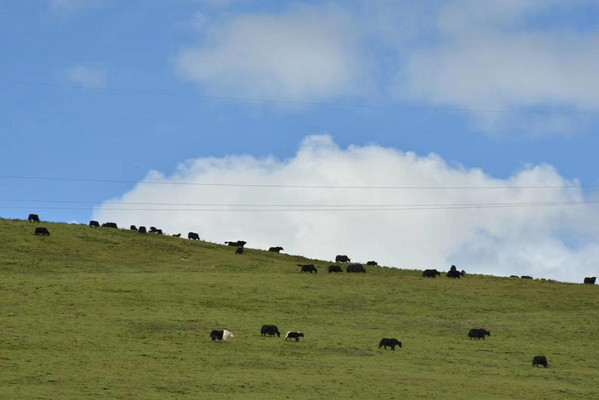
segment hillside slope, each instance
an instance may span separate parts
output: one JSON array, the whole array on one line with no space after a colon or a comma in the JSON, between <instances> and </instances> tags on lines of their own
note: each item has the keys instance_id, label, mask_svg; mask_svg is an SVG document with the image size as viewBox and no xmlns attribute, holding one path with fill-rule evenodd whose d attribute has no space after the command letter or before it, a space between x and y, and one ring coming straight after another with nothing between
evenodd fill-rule
<instances>
[{"instance_id":1,"label":"hillside slope","mask_svg":"<svg viewBox=\"0 0 599 400\"><path fill-rule=\"evenodd\" d=\"M326 274L326 262L250 249L237 256L231 247L205 242L79 225L41 223L51 231L51 237L33 236L34 223L0 219L0 399L188 399L275 398L310 399L599 399L599 351L597 344L599 286L469 275L462 279L422 278L420 271L368 266L366 274ZM306 337L296 343L259 335L262 324L276 324L281 331L302 330ZM226 343L210 342L209 331L224 328L236 336ZM393 351L377 348L382 337L397 337L404 346ZM485 340L468 340L468 329L479 326L492 332ZM296 264L314 262L319 268L319 274L302 274ZM550 368L532 368L532 356L546 354Z\"/></svg>"}]
</instances>

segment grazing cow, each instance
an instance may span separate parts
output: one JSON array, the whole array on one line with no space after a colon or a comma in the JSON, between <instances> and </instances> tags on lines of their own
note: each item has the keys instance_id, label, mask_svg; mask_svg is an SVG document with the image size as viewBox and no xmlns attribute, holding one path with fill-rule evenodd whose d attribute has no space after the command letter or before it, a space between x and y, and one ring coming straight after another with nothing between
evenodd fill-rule
<instances>
[{"instance_id":1,"label":"grazing cow","mask_svg":"<svg viewBox=\"0 0 599 400\"><path fill-rule=\"evenodd\" d=\"M244 250L244 248L245 247L241 246L237 248L235 252L235 254L243 254Z\"/></svg>"},{"instance_id":2,"label":"grazing cow","mask_svg":"<svg viewBox=\"0 0 599 400\"><path fill-rule=\"evenodd\" d=\"M331 273L337 273L342 272L342 270L340 266L336 265L330 265L328 268L328 272Z\"/></svg>"},{"instance_id":3,"label":"grazing cow","mask_svg":"<svg viewBox=\"0 0 599 400\"><path fill-rule=\"evenodd\" d=\"M312 264L297 264L297 266L301 267L300 273L306 272L313 273L317 273L317 271L316 267Z\"/></svg>"},{"instance_id":4,"label":"grazing cow","mask_svg":"<svg viewBox=\"0 0 599 400\"><path fill-rule=\"evenodd\" d=\"M440 272L435 269L427 269L423 271L422 276L425 277L435 278L436 276L440 275Z\"/></svg>"},{"instance_id":5,"label":"grazing cow","mask_svg":"<svg viewBox=\"0 0 599 400\"><path fill-rule=\"evenodd\" d=\"M267 336L274 337L275 335L280 338L280 333L276 325L263 325L261 329L261 335L263 336Z\"/></svg>"},{"instance_id":6,"label":"grazing cow","mask_svg":"<svg viewBox=\"0 0 599 400\"><path fill-rule=\"evenodd\" d=\"M193 240L200 240L199 234L194 232L189 232L188 235L188 239Z\"/></svg>"},{"instance_id":7,"label":"grazing cow","mask_svg":"<svg viewBox=\"0 0 599 400\"><path fill-rule=\"evenodd\" d=\"M335 261L338 262L343 262L341 263L349 262L351 261L349 257L346 255L337 255Z\"/></svg>"},{"instance_id":8,"label":"grazing cow","mask_svg":"<svg viewBox=\"0 0 599 400\"><path fill-rule=\"evenodd\" d=\"M177 233L179 234L174 234L171 236L176 237L180 237L181 235L181 233Z\"/></svg>"},{"instance_id":9,"label":"grazing cow","mask_svg":"<svg viewBox=\"0 0 599 400\"><path fill-rule=\"evenodd\" d=\"M516 275L510 275L510 278L518 278L519 280L520 277Z\"/></svg>"},{"instance_id":10,"label":"grazing cow","mask_svg":"<svg viewBox=\"0 0 599 400\"><path fill-rule=\"evenodd\" d=\"M371 266L378 266L378 263L375 261L368 261L366 264L366 265Z\"/></svg>"},{"instance_id":11,"label":"grazing cow","mask_svg":"<svg viewBox=\"0 0 599 400\"><path fill-rule=\"evenodd\" d=\"M157 228L153 226L152 225L149 229L150 234L151 233L155 233L157 230Z\"/></svg>"},{"instance_id":12,"label":"grazing cow","mask_svg":"<svg viewBox=\"0 0 599 400\"><path fill-rule=\"evenodd\" d=\"M28 217L28 221L31 222L40 222L39 216L36 214L29 214Z\"/></svg>"},{"instance_id":13,"label":"grazing cow","mask_svg":"<svg viewBox=\"0 0 599 400\"><path fill-rule=\"evenodd\" d=\"M221 341L225 341L229 339L230 338L234 337L233 333L225 329L223 330L212 330L210 334L211 340L213 341L217 340Z\"/></svg>"},{"instance_id":14,"label":"grazing cow","mask_svg":"<svg viewBox=\"0 0 599 400\"><path fill-rule=\"evenodd\" d=\"M349 273L365 273L366 271L363 265L358 263L354 263L356 264L351 264L346 267L346 271Z\"/></svg>"},{"instance_id":15,"label":"grazing cow","mask_svg":"<svg viewBox=\"0 0 599 400\"><path fill-rule=\"evenodd\" d=\"M296 342L298 342L300 337L304 337L304 333L299 331L290 331L286 333L285 340L288 340L295 339Z\"/></svg>"},{"instance_id":16,"label":"grazing cow","mask_svg":"<svg viewBox=\"0 0 599 400\"><path fill-rule=\"evenodd\" d=\"M471 339L477 339L477 340L481 339L485 340L485 336L490 336L491 332L485 329L479 328L474 328L469 330L468 337Z\"/></svg>"},{"instance_id":17,"label":"grazing cow","mask_svg":"<svg viewBox=\"0 0 599 400\"><path fill-rule=\"evenodd\" d=\"M163 235L163 233L162 229L157 229L153 232L158 235Z\"/></svg>"},{"instance_id":18,"label":"grazing cow","mask_svg":"<svg viewBox=\"0 0 599 400\"><path fill-rule=\"evenodd\" d=\"M521 279L533 279L532 276L523 276L525 275L521 276Z\"/></svg>"},{"instance_id":19,"label":"grazing cow","mask_svg":"<svg viewBox=\"0 0 599 400\"><path fill-rule=\"evenodd\" d=\"M584 280L584 284L595 284L596 280L596 277L585 277Z\"/></svg>"},{"instance_id":20,"label":"grazing cow","mask_svg":"<svg viewBox=\"0 0 599 400\"><path fill-rule=\"evenodd\" d=\"M138 233L142 234L146 234L147 232L147 230L145 226L140 226L138 229Z\"/></svg>"},{"instance_id":21,"label":"grazing cow","mask_svg":"<svg viewBox=\"0 0 599 400\"><path fill-rule=\"evenodd\" d=\"M242 241L238 240L240 241L234 241L236 242L230 241L225 241L225 245L226 244L230 246L239 247L244 247L247 242L246 241Z\"/></svg>"},{"instance_id":22,"label":"grazing cow","mask_svg":"<svg viewBox=\"0 0 599 400\"><path fill-rule=\"evenodd\" d=\"M130 230L135 231L137 231L138 230L136 226L135 225L131 225L130 228Z\"/></svg>"},{"instance_id":23,"label":"grazing cow","mask_svg":"<svg viewBox=\"0 0 599 400\"><path fill-rule=\"evenodd\" d=\"M544 366L546 369L548 366L548 362L546 357L544 356L535 356L533 359L532 364L534 368L534 366L538 367L540 365Z\"/></svg>"},{"instance_id":24,"label":"grazing cow","mask_svg":"<svg viewBox=\"0 0 599 400\"><path fill-rule=\"evenodd\" d=\"M455 278L459 279L460 277L464 275L464 273L463 271L451 270L447 272L446 276L449 278Z\"/></svg>"},{"instance_id":25,"label":"grazing cow","mask_svg":"<svg viewBox=\"0 0 599 400\"><path fill-rule=\"evenodd\" d=\"M274 252L278 253L283 250L283 247L278 246L276 247L270 247L268 251L270 252Z\"/></svg>"},{"instance_id":26,"label":"grazing cow","mask_svg":"<svg viewBox=\"0 0 599 400\"><path fill-rule=\"evenodd\" d=\"M90 220L89 225L91 227L100 227L100 225L98 221L94 220Z\"/></svg>"},{"instance_id":27,"label":"grazing cow","mask_svg":"<svg viewBox=\"0 0 599 400\"><path fill-rule=\"evenodd\" d=\"M107 222L102 224L102 227L109 228L117 228L117 224L113 222Z\"/></svg>"},{"instance_id":28,"label":"grazing cow","mask_svg":"<svg viewBox=\"0 0 599 400\"><path fill-rule=\"evenodd\" d=\"M40 236L50 236L50 234L47 228L45 227L36 227L34 231L34 234Z\"/></svg>"},{"instance_id":29,"label":"grazing cow","mask_svg":"<svg viewBox=\"0 0 599 400\"><path fill-rule=\"evenodd\" d=\"M388 345L393 350L395 350L395 347L398 346L402 349L402 343L398 340L394 338L383 338L379 343L379 348L384 347L382 348L386 349Z\"/></svg>"}]
</instances>

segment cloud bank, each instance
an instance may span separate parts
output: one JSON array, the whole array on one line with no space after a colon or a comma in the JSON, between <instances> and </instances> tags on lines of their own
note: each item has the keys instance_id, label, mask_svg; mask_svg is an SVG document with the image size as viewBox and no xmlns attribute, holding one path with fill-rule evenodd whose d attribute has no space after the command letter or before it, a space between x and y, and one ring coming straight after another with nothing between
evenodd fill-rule
<instances>
[{"instance_id":1,"label":"cloud bank","mask_svg":"<svg viewBox=\"0 0 599 400\"><path fill-rule=\"evenodd\" d=\"M292 159L281 160L271 157L260 159L245 155L234 155L221 158L202 158L183 162L170 177L153 170L148 175L145 182L161 182L165 184L139 184L119 198L102 204L94 211L94 220L116 222L121 226L137 225L156 226L170 233L198 232L202 239L219 243L229 240L246 240L249 248L266 249L271 246L283 246L286 253L333 260L336 254L347 254L355 261L377 260L381 265L415 269L436 268L447 270L452 263L470 272L497 275L527 275L564 281L581 282L583 277L595 274L599 232L599 215L591 205L543 206L539 203L556 202L578 202L586 200L576 183L565 179L550 165L529 165L506 179L493 178L479 169L452 164L433 154L423 156L374 145L339 148L328 135L307 136ZM204 183L257 184L268 186L208 186ZM453 208L468 203L468 208ZM507 203L519 206L504 207Z\"/></svg>"},{"instance_id":2,"label":"cloud bank","mask_svg":"<svg viewBox=\"0 0 599 400\"><path fill-rule=\"evenodd\" d=\"M489 133L517 132L541 135L571 135L588 129L590 118L580 111L595 111L599 106L599 79L593 69L599 62L599 29L582 23L580 16L592 11L592 3L582 0L569 2L528 0L508 0L497 4L472 0L424 1L415 6L413 2L353 0L341 3L294 4L281 10L256 13L230 11L223 16L211 19L199 33L199 42L178 53L176 64L179 75L199 85L204 92L218 95L288 100L325 101L350 97L370 103L373 98L461 110L470 117L475 127Z\"/></svg>"}]
</instances>

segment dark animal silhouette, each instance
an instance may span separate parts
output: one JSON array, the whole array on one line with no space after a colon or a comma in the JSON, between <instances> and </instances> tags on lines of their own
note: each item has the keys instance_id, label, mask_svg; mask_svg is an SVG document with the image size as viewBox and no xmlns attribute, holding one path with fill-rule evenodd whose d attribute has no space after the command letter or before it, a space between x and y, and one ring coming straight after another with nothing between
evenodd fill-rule
<instances>
[{"instance_id":1,"label":"dark animal silhouette","mask_svg":"<svg viewBox=\"0 0 599 400\"><path fill-rule=\"evenodd\" d=\"M288 340L295 339L296 342L298 342L300 337L304 337L304 333L300 331L290 331L286 333L285 340Z\"/></svg>"},{"instance_id":2,"label":"dark animal silhouette","mask_svg":"<svg viewBox=\"0 0 599 400\"><path fill-rule=\"evenodd\" d=\"M533 279L532 276L523 276L525 275L521 276L521 279Z\"/></svg>"},{"instance_id":3,"label":"dark animal silhouette","mask_svg":"<svg viewBox=\"0 0 599 400\"><path fill-rule=\"evenodd\" d=\"M145 226L140 226L138 229L138 233L142 234L146 234L147 232L147 230Z\"/></svg>"},{"instance_id":4,"label":"dark animal silhouette","mask_svg":"<svg viewBox=\"0 0 599 400\"><path fill-rule=\"evenodd\" d=\"M200 240L199 234L194 232L189 232L188 235L188 239L193 240Z\"/></svg>"},{"instance_id":5,"label":"dark animal silhouette","mask_svg":"<svg viewBox=\"0 0 599 400\"><path fill-rule=\"evenodd\" d=\"M239 247L244 247L247 242L239 240L240 241L234 241L236 242L230 241L225 241L225 245L226 244L230 246Z\"/></svg>"},{"instance_id":6,"label":"dark animal silhouette","mask_svg":"<svg viewBox=\"0 0 599 400\"><path fill-rule=\"evenodd\" d=\"M349 262L351 261L349 257L346 255L337 255L335 259L336 262L343 262L341 263Z\"/></svg>"},{"instance_id":7,"label":"dark animal silhouette","mask_svg":"<svg viewBox=\"0 0 599 400\"><path fill-rule=\"evenodd\" d=\"M225 329L221 330L212 330L210 334L211 340L213 341L217 340L221 341L225 341L230 338L234 337L233 333Z\"/></svg>"},{"instance_id":8,"label":"dark animal silhouette","mask_svg":"<svg viewBox=\"0 0 599 400\"><path fill-rule=\"evenodd\" d=\"M261 335L263 336L267 336L274 337L275 335L280 338L280 333L276 325L263 325L261 329Z\"/></svg>"},{"instance_id":9,"label":"dark animal silhouette","mask_svg":"<svg viewBox=\"0 0 599 400\"><path fill-rule=\"evenodd\" d=\"M312 264L296 264L301 268L300 272L318 273L316 267Z\"/></svg>"},{"instance_id":10,"label":"dark animal silhouette","mask_svg":"<svg viewBox=\"0 0 599 400\"><path fill-rule=\"evenodd\" d=\"M130 230L135 231L137 231L138 230L136 226L135 225L131 225L130 228Z\"/></svg>"},{"instance_id":11,"label":"dark animal silhouette","mask_svg":"<svg viewBox=\"0 0 599 400\"><path fill-rule=\"evenodd\" d=\"M587 284L595 284L596 280L596 277L585 277L584 279L584 283Z\"/></svg>"},{"instance_id":12,"label":"dark animal silhouette","mask_svg":"<svg viewBox=\"0 0 599 400\"><path fill-rule=\"evenodd\" d=\"M366 271L363 265L358 263L353 263L355 264L350 264L346 267L346 271L349 273L365 273Z\"/></svg>"},{"instance_id":13,"label":"dark animal silhouette","mask_svg":"<svg viewBox=\"0 0 599 400\"><path fill-rule=\"evenodd\" d=\"M435 277L440 275L441 273L435 269L427 269L423 271L422 276L425 277L435 278Z\"/></svg>"},{"instance_id":14,"label":"dark animal silhouette","mask_svg":"<svg viewBox=\"0 0 599 400\"><path fill-rule=\"evenodd\" d=\"M510 275L510 278L518 278L519 280L520 277L516 275Z\"/></svg>"},{"instance_id":15,"label":"dark animal silhouette","mask_svg":"<svg viewBox=\"0 0 599 400\"><path fill-rule=\"evenodd\" d=\"M153 233L157 234L158 235L163 235L163 233L162 229L156 229Z\"/></svg>"},{"instance_id":16,"label":"dark animal silhouette","mask_svg":"<svg viewBox=\"0 0 599 400\"><path fill-rule=\"evenodd\" d=\"M342 268L340 266L336 265L330 265L328 268L328 272L331 273L337 273L342 272Z\"/></svg>"},{"instance_id":17,"label":"dark animal silhouette","mask_svg":"<svg viewBox=\"0 0 599 400\"><path fill-rule=\"evenodd\" d=\"M276 247L270 247L268 251L270 252L274 252L278 253L283 250L283 247L278 246Z\"/></svg>"},{"instance_id":18,"label":"dark animal silhouette","mask_svg":"<svg viewBox=\"0 0 599 400\"><path fill-rule=\"evenodd\" d=\"M50 233L46 227L36 227L34 231L34 234L40 236L50 236Z\"/></svg>"},{"instance_id":19,"label":"dark animal silhouette","mask_svg":"<svg viewBox=\"0 0 599 400\"><path fill-rule=\"evenodd\" d=\"M40 222L39 216L36 214L29 214L28 217L28 221L31 222Z\"/></svg>"},{"instance_id":20,"label":"dark animal silhouette","mask_svg":"<svg viewBox=\"0 0 599 400\"><path fill-rule=\"evenodd\" d=\"M177 233L179 234L174 234L171 236L176 237L180 237L181 235L181 233Z\"/></svg>"},{"instance_id":21,"label":"dark animal silhouette","mask_svg":"<svg viewBox=\"0 0 599 400\"><path fill-rule=\"evenodd\" d=\"M235 254L243 254L244 252L244 248L245 247L241 246L237 248L235 252Z\"/></svg>"},{"instance_id":22,"label":"dark animal silhouette","mask_svg":"<svg viewBox=\"0 0 599 400\"><path fill-rule=\"evenodd\" d=\"M366 264L366 265L371 266L376 266L379 264L375 261L368 261Z\"/></svg>"},{"instance_id":23,"label":"dark animal silhouette","mask_svg":"<svg viewBox=\"0 0 599 400\"><path fill-rule=\"evenodd\" d=\"M102 224L102 227L109 228L118 228L116 223L112 222L107 222Z\"/></svg>"},{"instance_id":24,"label":"dark animal silhouette","mask_svg":"<svg viewBox=\"0 0 599 400\"><path fill-rule=\"evenodd\" d=\"M538 367L540 365L544 366L546 369L548 366L548 362L546 357L544 356L535 356L533 359L532 364L534 368L534 366Z\"/></svg>"},{"instance_id":25,"label":"dark animal silhouette","mask_svg":"<svg viewBox=\"0 0 599 400\"><path fill-rule=\"evenodd\" d=\"M94 220L90 220L89 225L91 227L100 227L100 225L98 221Z\"/></svg>"},{"instance_id":26,"label":"dark animal silhouette","mask_svg":"<svg viewBox=\"0 0 599 400\"><path fill-rule=\"evenodd\" d=\"M468 337L471 339L475 339L479 340L481 339L485 340L485 336L490 336L491 332L485 329L481 328L474 328L469 330Z\"/></svg>"},{"instance_id":27,"label":"dark animal silhouette","mask_svg":"<svg viewBox=\"0 0 599 400\"><path fill-rule=\"evenodd\" d=\"M384 347L382 348L387 349L387 347L391 347L392 350L395 350L395 347L398 346L402 349L402 343L398 340L394 338L383 338L379 343L379 348Z\"/></svg>"},{"instance_id":28,"label":"dark animal silhouette","mask_svg":"<svg viewBox=\"0 0 599 400\"><path fill-rule=\"evenodd\" d=\"M459 279L460 277L464 275L463 271L451 270L447 272L446 276L449 278L455 278Z\"/></svg>"}]
</instances>

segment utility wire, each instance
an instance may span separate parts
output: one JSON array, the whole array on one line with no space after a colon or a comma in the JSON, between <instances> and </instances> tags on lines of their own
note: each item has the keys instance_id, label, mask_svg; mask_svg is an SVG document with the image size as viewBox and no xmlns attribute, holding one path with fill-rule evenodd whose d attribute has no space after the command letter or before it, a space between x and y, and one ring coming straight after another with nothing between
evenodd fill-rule
<instances>
[{"instance_id":1,"label":"utility wire","mask_svg":"<svg viewBox=\"0 0 599 400\"><path fill-rule=\"evenodd\" d=\"M477 108L455 107L415 106L393 104L389 105L380 104L354 103L322 102L285 99L255 98L231 96L207 95L191 95L170 91L153 91L137 89L110 88L106 87L81 85L74 85L58 83L20 80L10 80L2 79L1 83L17 85L65 89L88 90L100 92L140 95L164 96L173 97L218 100L251 103L262 103L322 106L379 109L394 109L452 112L467 112L490 113L506 114L510 113L523 114L532 113L539 114L580 114L595 115L599 114L599 110L561 110L549 109L541 110Z\"/></svg>"},{"instance_id":2,"label":"utility wire","mask_svg":"<svg viewBox=\"0 0 599 400\"><path fill-rule=\"evenodd\" d=\"M103 211L143 211L176 212L329 212L368 211L404 211L427 210L451 210L507 208L563 206L599 205L599 201L582 201L578 202L554 202L520 203L457 204L439 205L408 205L356 207L354 206L343 207L319 206L320 208L225 208L132 208L110 207L102 208ZM89 210L94 207L66 207L44 206L36 206L35 209L70 210ZM0 209L31 209L31 206L0 206ZM232 207L243 207L241 206L229 206Z\"/></svg>"},{"instance_id":3,"label":"utility wire","mask_svg":"<svg viewBox=\"0 0 599 400\"><path fill-rule=\"evenodd\" d=\"M232 187L278 188L309 189L371 189L414 190L463 190L500 189L504 190L519 189L552 189L594 187L599 185L582 185L578 184L562 185L541 185L487 186L384 186L355 186L333 185L297 185L248 183L250 184L230 183L198 182L180 182L142 181L107 179L73 178L45 177L7 175L0 175L0 179L32 180L47 181L80 182L105 183L119 183L151 185L170 185L193 186Z\"/></svg>"}]
</instances>

